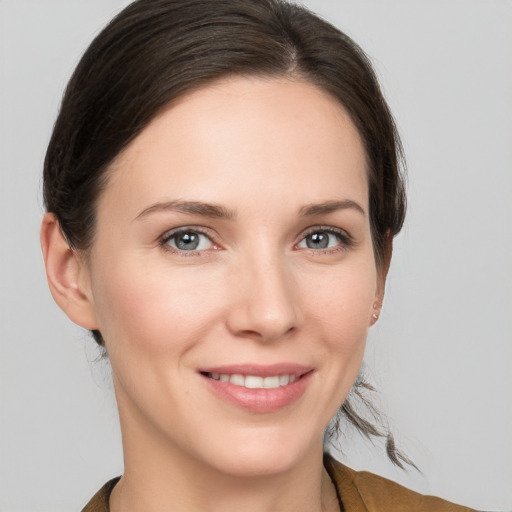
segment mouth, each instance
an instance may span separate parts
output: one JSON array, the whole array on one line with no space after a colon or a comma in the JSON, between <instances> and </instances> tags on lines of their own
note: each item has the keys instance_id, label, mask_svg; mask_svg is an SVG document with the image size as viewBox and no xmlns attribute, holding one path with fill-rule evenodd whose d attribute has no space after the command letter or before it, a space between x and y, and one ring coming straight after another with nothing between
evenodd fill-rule
<instances>
[{"instance_id":1,"label":"mouth","mask_svg":"<svg viewBox=\"0 0 512 512\"><path fill-rule=\"evenodd\" d=\"M264 377L253 375L234 374L211 372L202 372L203 375L211 379L223 382L228 382L236 386L240 386L250 389L274 389L288 385L303 377L303 375L289 374L268 376Z\"/></svg>"},{"instance_id":2,"label":"mouth","mask_svg":"<svg viewBox=\"0 0 512 512\"><path fill-rule=\"evenodd\" d=\"M308 387L315 368L292 364L278 364L269 366L245 365L227 366L201 369L199 373L207 386L215 395L231 404L246 410L261 413L274 412L289 406L298 401Z\"/></svg>"}]
</instances>

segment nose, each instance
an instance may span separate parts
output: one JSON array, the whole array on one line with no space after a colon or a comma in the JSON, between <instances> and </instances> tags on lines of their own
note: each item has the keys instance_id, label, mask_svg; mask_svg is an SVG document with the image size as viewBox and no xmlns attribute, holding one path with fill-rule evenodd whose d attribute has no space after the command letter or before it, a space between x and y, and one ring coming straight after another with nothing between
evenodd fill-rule
<instances>
[{"instance_id":1,"label":"nose","mask_svg":"<svg viewBox=\"0 0 512 512\"><path fill-rule=\"evenodd\" d=\"M232 299L227 317L228 328L235 336L253 339L262 342L271 342L288 336L299 328L302 320L300 308L299 293L291 271L278 257L272 258L267 256L265 259L253 257L248 265L246 260L238 271L231 274L232 292Z\"/></svg>"}]
</instances>

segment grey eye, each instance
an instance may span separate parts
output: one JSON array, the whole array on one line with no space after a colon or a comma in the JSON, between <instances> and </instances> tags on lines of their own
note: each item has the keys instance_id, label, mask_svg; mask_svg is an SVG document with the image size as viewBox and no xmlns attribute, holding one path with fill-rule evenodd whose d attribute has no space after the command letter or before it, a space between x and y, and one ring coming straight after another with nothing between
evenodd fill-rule
<instances>
[{"instance_id":1,"label":"grey eye","mask_svg":"<svg viewBox=\"0 0 512 512\"><path fill-rule=\"evenodd\" d=\"M198 251L207 249L212 246L212 241L205 235L201 233L193 231L185 231L171 235L166 242L166 244L180 251Z\"/></svg>"},{"instance_id":2,"label":"grey eye","mask_svg":"<svg viewBox=\"0 0 512 512\"><path fill-rule=\"evenodd\" d=\"M314 249L319 250L331 248L335 247L340 244L341 240L341 236L336 233L324 230L320 230L308 234L304 238L299 244L298 246L302 248Z\"/></svg>"}]
</instances>

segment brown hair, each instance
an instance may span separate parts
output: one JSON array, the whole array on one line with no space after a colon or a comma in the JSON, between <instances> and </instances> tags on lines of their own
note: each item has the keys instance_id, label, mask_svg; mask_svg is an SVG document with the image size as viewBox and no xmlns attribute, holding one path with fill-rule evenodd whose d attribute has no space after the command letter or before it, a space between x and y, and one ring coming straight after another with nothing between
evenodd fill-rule
<instances>
[{"instance_id":1,"label":"brown hair","mask_svg":"<svg viewBox=\"0 0 512 512\"><path fill-rule=\"evenodd\" d=\"M72 248L86 252L94 239L96 202L107 180L109 166L125 147L168 105L182 95L228 75L284 76L305 80L318 86L335 97L349 113L361 136L367 155L371 231L377 264L382 264L385 257L386 239L400 232L405 214L405 198L403 178L400 169L402 149L395 125L368 58L349 37L303 7L280 0L137 0L120 12L93 41L81 59L66 89L44 162L44 199L47 210L55 213L63 233ZM394 447L392 437L358 415L351 403L350 396L341 408L352 424L366 436L387 437L390 457L398 465L407 460ZM94 338L102 346L103 340L99 331L93 331ZM367 386L360 378L354 390Z\"/></svg>"}]
</instances>

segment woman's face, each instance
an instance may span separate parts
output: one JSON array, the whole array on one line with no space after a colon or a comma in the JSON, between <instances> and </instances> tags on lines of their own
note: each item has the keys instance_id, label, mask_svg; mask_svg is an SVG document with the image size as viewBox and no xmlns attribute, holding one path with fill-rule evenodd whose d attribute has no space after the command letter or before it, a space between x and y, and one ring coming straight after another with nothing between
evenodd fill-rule
<instances>
[{"instance_id":1,"label":"woman's face","mask_svg":"<svg viewBox=\"0 0 512 512\"><path fill-rule=\"evenodd\" d=\"M168 450L175 457L202 463L227 473L267 474L285 470L321 448L324 429L350 390L360 367L375 300L379 300L384 278L375 265L368 213L368 190L363 146L352 121L336 101L313 85L284 79L232 78L187 95L155 119L115 161L107 186L99 198L96 236L87 263L87 293L111 360L125 444L133 450Z\"/></svg>"}]
</instances>

